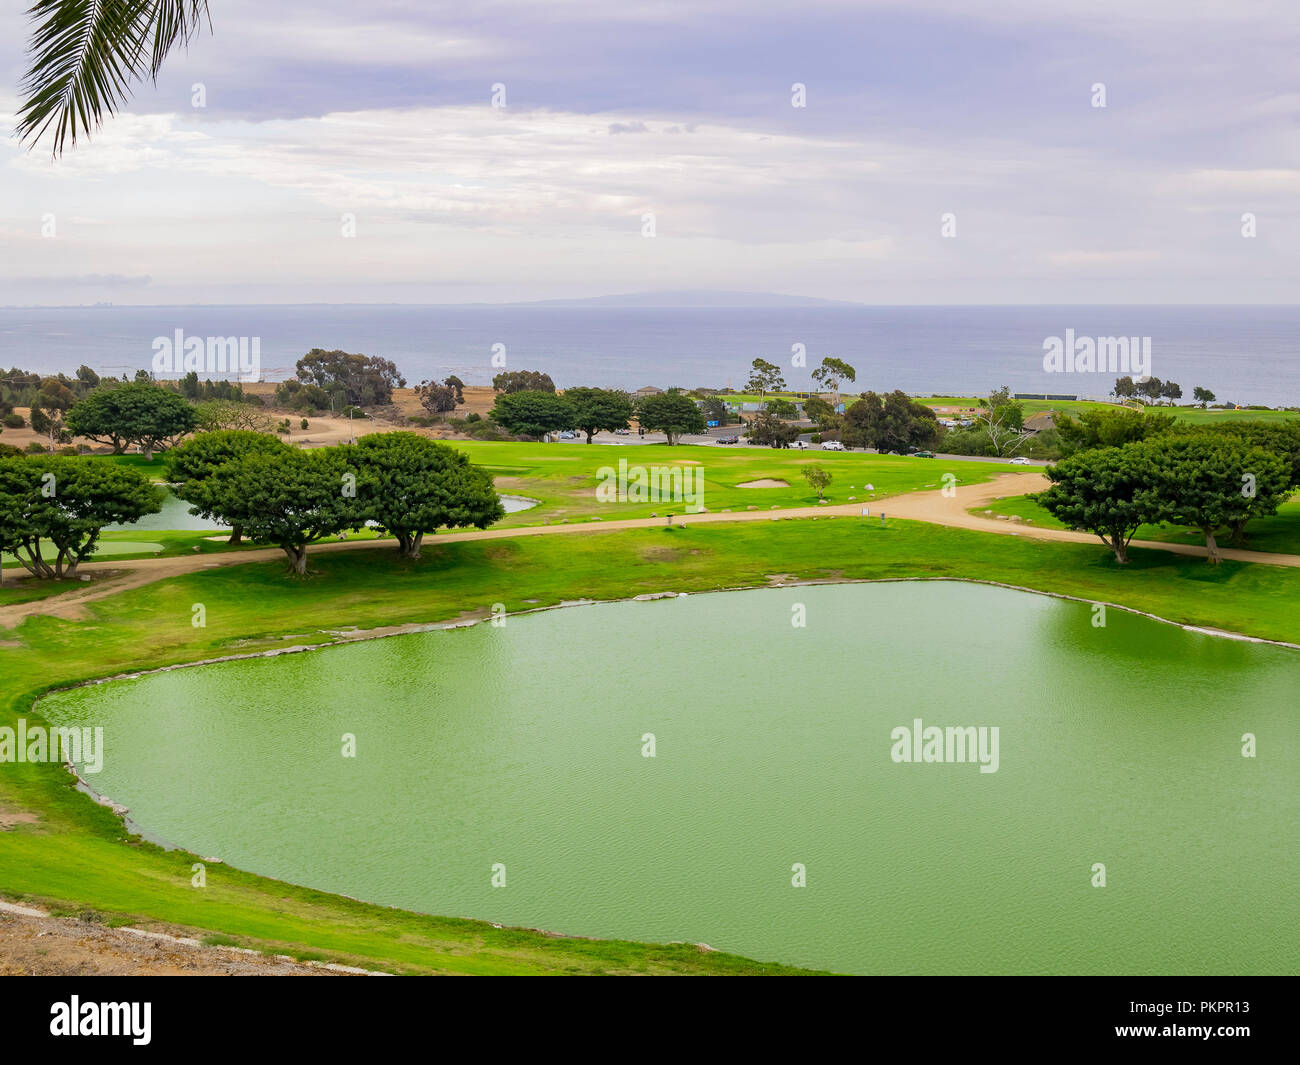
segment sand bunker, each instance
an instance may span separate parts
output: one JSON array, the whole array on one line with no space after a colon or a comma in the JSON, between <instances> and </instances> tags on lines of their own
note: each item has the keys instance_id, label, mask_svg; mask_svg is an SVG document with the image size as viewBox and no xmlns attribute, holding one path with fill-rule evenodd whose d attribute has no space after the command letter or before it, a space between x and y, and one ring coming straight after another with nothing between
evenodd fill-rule
<instances>
[{"instance_id":1,"label":"sand bunker","mask_svg":"<svg viewBox=\"0 0 1300 1065\"><path fill-rule=\"evenodd\" d=\"M764 478L741 483L736 486L740 488L763 488L790 487L787 481L778 479Z\"/></svg>"}]
</instances>

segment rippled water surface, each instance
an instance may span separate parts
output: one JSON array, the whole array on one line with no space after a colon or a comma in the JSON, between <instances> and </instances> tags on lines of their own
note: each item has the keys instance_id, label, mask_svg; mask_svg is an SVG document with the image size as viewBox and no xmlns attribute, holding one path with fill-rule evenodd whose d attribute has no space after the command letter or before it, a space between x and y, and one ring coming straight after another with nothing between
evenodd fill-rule
<instances>
[{"instance_id":1,"label":"rippled water surface","mask_svg":"<svg viewBox=\"0 0 1300 1065\"><path fill-rule=\"evenodd\" d=\"M151 834L262 874L412 909L603 937L700 941L752 957L851 972L1296 972L1300 801L1299 652L1208 637L1112 610L1099 630L1087 605L957 582L763 590L551 611L467 629L390 638L313 653L198 667L64 693L41 704L55 722L104 725L107 763L94 782ZM998 726L999 769L982 774L976 764L896 764L890 732L919 718L927 726ZM1257 736L1258 757L1241 757L1243 733ZM1107 887L1091 887L1094 863L1105 863ZM791 887L793 864L806 866L807 887ZM356 758L341 757L343 734L356 736ZM490 885L494 864L505 865L506 887ZM655 736L656 757L642 757L645 733ZM791 625L802 603L807 627Z\"/></svg>"}]
</instances>

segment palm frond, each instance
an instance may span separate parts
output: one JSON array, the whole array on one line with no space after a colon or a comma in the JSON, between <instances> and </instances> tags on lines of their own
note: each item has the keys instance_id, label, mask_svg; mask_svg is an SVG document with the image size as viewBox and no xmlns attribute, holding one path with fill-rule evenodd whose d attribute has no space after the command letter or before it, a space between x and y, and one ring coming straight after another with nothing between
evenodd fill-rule
<instances>
[{"instance_id":1,"label":"palm frond","mask_svg":"<svg viewBox=\"0 0 1300 1065\"><path fill-rule=\"evenodd\" d=\"M28 49L32 61L21 86L25 98L19 109L18 136L33 145L48 132L52 136L54 156L61 154L66 144L88 135L129 98L131 86L147 77L156 79L166 55L178 44L187 44L207 13L207 0L38 0L28 12L36 24Z\"/></svg>"}]
</instances>

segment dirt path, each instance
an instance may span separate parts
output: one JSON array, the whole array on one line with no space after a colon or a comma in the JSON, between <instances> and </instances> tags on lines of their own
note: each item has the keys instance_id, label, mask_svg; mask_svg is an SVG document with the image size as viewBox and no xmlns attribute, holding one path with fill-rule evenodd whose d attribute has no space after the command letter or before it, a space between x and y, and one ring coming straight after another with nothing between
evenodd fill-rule
<instances>
[{"instance_id":1,"label":"dirt path","mask_svg":"<svg viewBox=\"0 0 1300 1065\"><path fill-rule=\"evenodd\" d=\"M860 515L864 505L870 507L873 518L879 514L989 533L1103 546L1097 537L1087 533L1042 528L970 514L969 510L1001 498L1040 491L1050 482L1040 473L1008 473L981 484L958 487L950 498L937 491L915 493L866 502L773 510L717 512L674 516L673 524L696 524ZM81 588L33 602L0 607L0 629L11 628L29 616L41 615L74 620L86 617L88 604L170 577L223 566L286 559L278 547L214 555L92 563L79 567L82 574L100 577ZM567 534L664 526L668 519L661 517L441 533L426 544ZM1226 559L1289 567L1300 567L1300 555L1221 548L1219 553ZM370 549L394 542L374 539L315 545L310 554ZM1203 546L1134 540L1130 546L1202 557L1207 553Z\"/></svg>"},{"instance_id":2,"label":"dirt path","mask_svg":"<svg viewBox=\"0 0 1300 1065\"><path fill-rule=\"evenodd\" d=\"M205 946L196 939L123 927L111 928L97 921L52 917L30 907L6 905L0 909L0 976L83 975L264 975L339 976L356 972L348 968L303 963L287 957L228 947Z\"/></svg>"}]
</instances>

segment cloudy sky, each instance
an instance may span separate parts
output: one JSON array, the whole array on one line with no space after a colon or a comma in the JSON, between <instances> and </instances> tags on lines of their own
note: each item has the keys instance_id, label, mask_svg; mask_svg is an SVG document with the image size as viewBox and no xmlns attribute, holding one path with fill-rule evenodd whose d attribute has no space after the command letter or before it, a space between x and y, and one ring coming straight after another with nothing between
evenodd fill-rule
<instances>
[{"instance_id":1,"label":"cloudy sky","mask_svg":"<svg viewBox=\"0 0 1300 1065\"><path fill-rule=\"evenodd\" d=\"M1295 303L1300 252L1300 8L1294 0L800 0L570 0L433 3L428 0L210 0L213 25L94 137L53 163L47 147L0 141L0 303L499 302L656 290L748 290L883 303ZM0 0L0 113L12 131L28 31L25 0ZM1245 213L1256 216L1257 237L1241 236ZM955 215L956 236L941 235L944 214ZM805 86L805 107L794 107L795 83ZM504 86L504 107L493 106L494 86ZM1093 107L1098 82L1107 106Z\"/></svg>"}]
</instances>

